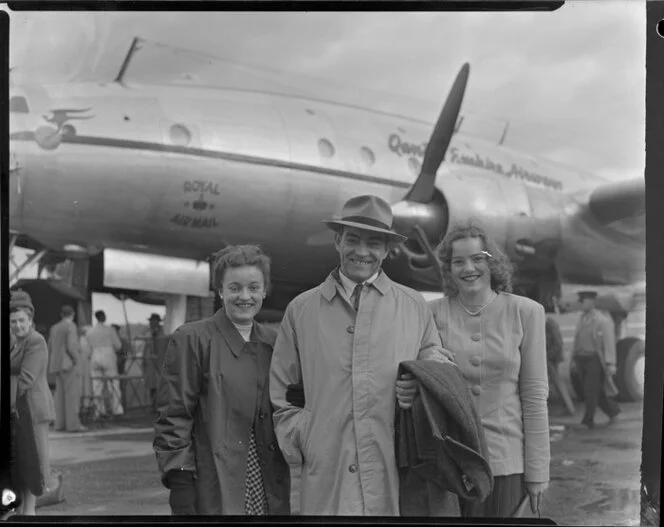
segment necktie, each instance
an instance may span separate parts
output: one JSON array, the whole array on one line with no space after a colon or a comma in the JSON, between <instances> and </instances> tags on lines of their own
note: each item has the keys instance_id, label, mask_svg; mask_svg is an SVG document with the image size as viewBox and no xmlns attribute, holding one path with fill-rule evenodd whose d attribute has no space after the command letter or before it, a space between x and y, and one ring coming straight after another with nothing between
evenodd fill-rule
<instances>
[{"instance_id":1,"label":"necktie","mask_svg":"<svg viewBox=\"0 0 664 527\"><path fill-rule=\"evenodd\" d=\"M356 285L353 292L354 300L354 307L357 312L359 309L359 305L361 293L363 287L362 283Z\"/></svg>"}]
</instances>

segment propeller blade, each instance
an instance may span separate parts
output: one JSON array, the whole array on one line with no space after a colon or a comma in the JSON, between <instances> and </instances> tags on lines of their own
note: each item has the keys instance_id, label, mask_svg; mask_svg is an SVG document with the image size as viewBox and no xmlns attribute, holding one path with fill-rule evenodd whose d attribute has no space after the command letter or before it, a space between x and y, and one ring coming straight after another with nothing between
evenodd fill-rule
<instances>
[{"instance_id":1,"label":"propeller blade","mask_svg":"<svg viewBox=\"0 0 664 527\"><path fill-rule=\"evenodd\" d=\"M426 148L420 174L415 182L406 195L404 200L422 203L427 203L432 199L435 186L436 173L444 158L454 132L467 83L470 68L469 64L465 62L458 74L442 109Z\"/></svg>"}]
</instances>

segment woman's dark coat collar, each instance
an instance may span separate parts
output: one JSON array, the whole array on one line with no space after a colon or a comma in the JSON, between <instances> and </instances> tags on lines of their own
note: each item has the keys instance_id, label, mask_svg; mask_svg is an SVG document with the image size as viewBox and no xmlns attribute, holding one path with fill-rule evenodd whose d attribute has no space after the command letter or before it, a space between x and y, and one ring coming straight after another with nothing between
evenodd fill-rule
<instances>
[{"instance_id":1,"label":"woman's dark coat collar","mask_svg":"<svg viewBox=\"0 0 664 527\"><path fill-rule=\"evenodd\" d=\"M239 356L243 349L246 343L244 339L227 315L223 309L219 309L215 314L213 318L216 326L226 341L234 356ZM264 326L254 320L250 337L250 342L268 344L271 348L274 344L274 338L270 338L268 332Z\"/></svg>"}]
</instances>

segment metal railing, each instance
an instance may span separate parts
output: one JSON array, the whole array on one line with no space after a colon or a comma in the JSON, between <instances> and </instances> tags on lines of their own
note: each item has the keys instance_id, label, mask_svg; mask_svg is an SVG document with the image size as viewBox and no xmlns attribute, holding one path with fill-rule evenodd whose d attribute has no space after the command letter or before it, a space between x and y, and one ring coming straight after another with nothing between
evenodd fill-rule
<instances>
[{"instance_id":1,"label":"metal railing","mask_svg":"<svg viewBox=\"0 0 664 527\"><path fill-rule=\"evenodd\" d=\"M88 389L89 394L81 396L81 422L90 422L105 418L119 417L118 407L113 401L118 401L122 406L123 414L133 410L154 408L156 401L156 393L161 374L161 364L168 340L167 335L154 339L150 337L139 337L132 339L131 345L125 343L122 350L118 354L118 374L111 376L90 376L91 385ZM101 389L95 395L93 387L97 383L101 383Z\"/></svg>"}]
</instances>

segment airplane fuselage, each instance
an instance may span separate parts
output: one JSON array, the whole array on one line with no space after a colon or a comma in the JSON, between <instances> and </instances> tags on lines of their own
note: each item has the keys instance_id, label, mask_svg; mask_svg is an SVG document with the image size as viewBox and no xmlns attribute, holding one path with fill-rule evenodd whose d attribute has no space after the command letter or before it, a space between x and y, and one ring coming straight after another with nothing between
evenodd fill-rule
<instances>
[{"instance_id":1,"label":"airplane fuselage","mask_svg":"<svg viewBox=\"0 0 664 527\"><path fill-rule=\"evenodd\" d=\"M395 204L417 177L431 125L414 119L305 98L235 90L154 86L72 85L14 91L13 97L23 97L28 112L12 111L10 124L12 164L10 228L56 250L77 243L93 252L108 247L201 260L227 243L260 243L273 258L274 281L309 286L321 281L337 259L330 234L320 221L334 215L349 196L371 192ZM562 280L581 283L630 283L644 278L642 228L625 223L598 237L591 219L567 221L566 216L593 186L604 181L592 175L457 133L453 138L435 184L445 227L471 217L482 221L515 262L524 258L517 248L531 244L555 261ZM435 273L423 273L402 262L394 266L395 279L421 289L436 288Z\"/></svg>"}]
</instances>

